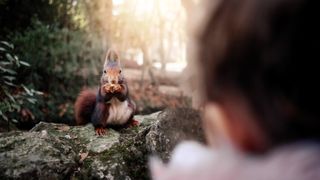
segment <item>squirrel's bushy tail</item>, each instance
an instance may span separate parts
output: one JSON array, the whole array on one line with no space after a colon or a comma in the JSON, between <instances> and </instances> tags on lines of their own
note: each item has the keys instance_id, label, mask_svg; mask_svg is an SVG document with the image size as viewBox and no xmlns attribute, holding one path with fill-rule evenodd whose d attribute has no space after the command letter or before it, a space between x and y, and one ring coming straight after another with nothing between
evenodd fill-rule
<instances>
[{"instance_id":1,"label":"squirrel's bushy tail","mask_svg":"<svg viewBox=\"0 0 320 180\"><path fill-rule=\"evenodd\" d=\"M76 125L81 125L86 124L90 122L92 113L93 113L96 100L96 91L91 89L84 89L86 90L82 90L77 98L74 106L75 116L75 121Z\"/></svg>"}]
</instances>

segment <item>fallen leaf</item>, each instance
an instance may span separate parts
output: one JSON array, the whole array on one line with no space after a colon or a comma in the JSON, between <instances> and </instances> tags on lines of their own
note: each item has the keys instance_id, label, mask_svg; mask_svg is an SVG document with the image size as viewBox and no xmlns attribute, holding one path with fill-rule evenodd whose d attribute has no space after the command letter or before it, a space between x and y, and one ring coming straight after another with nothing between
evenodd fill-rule
<instances>
[{"instance_id":1,"label":"fallen leaf","mask_svg":"<svg viewBox=\"0 0 320 180\"><path fill-rule=\"evenodd\" d=\"M86 153L82 153L78 154L80 155L80 158L79 163L83 163L83 162L87 157L89 153L90 152L84 152Z\"/></svg>"},{"instance_id":2,"label":"fallen leaf","mask_svg":"<svg viewBox=\"0 0 320 180\"><path fill-rule=\"evenodd\" d=\"M59 126L57 127L58 131L63 131L64 132L69 130L71 128L68 126Z\"/></svg>"}]
</instances>

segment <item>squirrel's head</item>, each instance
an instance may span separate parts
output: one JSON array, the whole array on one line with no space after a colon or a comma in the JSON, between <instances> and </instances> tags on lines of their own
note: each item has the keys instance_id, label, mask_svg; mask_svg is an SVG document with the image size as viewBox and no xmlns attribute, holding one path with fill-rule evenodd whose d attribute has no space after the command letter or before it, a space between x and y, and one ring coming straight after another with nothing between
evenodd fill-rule
<instances>
[{"instance_id":1,"label":"squirrel's head","mask_svg":"<svg viewBox=\"0 0 320 180\"><path fill-rule=\"evenodd\" d=\"M107 52L103 69L103 73L101 79L101 83L104 84L106 83L115 84L121 83L122 79L121 69L119 56L117 52L115 50L111 49Z\"/></svg>"}]
</instances>

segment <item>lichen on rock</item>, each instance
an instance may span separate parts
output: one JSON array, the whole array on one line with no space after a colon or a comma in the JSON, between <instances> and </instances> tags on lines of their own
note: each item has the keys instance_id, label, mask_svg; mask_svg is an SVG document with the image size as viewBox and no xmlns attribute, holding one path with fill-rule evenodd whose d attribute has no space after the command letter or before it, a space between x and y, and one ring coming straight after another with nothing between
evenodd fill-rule
<instances>
[{"instance_id":1,"label":"lichen on rock","mask_svg":"<svg viewBox=\"0 0 320 180\"><path fill-rule=\"evenodd\" d=\"M174 146L182 140L193 139L197 139L203 142L203 137L200 124L200 117L198 112L194 110L184 108L184 109L169 110L142 116L134 116L141 123L138 127L116 130L108 129L106 136L96 136L92 125L90 124L83 126L70 126L62 124L49 123L41 122L28 132L19 132L0 133L0 179L71 179L129 179L149 179L148 162L149 155L158 155L164 160L168 159Z\"/></svg>"},{"instance_id":2,"label":"lichen on rock","mask_svg":"<svg viewBox=\"0 0 320 180\"><path fill-rule=\"evenodd\" d=\"M24 179L27 177L40 178L52 178L57 179L60 177L64 177L69 176L77 165L77 162L75 161L76 153L68 142L63 141L58 138L50 136L45 130L38 132L11 132L7 134L1 133L0 136L0 179L16 178L20 179Z\"/></svg>"}]
</instances>

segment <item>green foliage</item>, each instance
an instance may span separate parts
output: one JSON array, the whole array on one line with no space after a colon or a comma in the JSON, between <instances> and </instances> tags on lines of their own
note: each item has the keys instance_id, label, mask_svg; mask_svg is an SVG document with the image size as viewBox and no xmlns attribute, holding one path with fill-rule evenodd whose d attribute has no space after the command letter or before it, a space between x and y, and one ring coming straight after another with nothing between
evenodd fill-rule
<instances>
[{"instance_id":1,"label":"green foliage","mask_svg":"<svg viewBox=\"0 0 320 180\"><path fill-rule=\"evenodd\" d=\"M0 39L4 39L11 42L16 46L13 54L7 57L4 52L3 58L7 60L14 59L16 56L24 60L17 65L12 65L12 69L6 67L6 72L5 79L7 83L13 83L9 80L13 79L15 85L22 84L9 90L10 93L15 93L13 97L19 94L22 100L29 103L21 105L19 110L15 109L13 112L11 105L6 112L10 110L15 117L10 119L15 119L23 114L28 114L37 121L72 122L73 118L73 104L76 97L83 86L96 86L99 80L102 56L105 50L104 40L98 36L88 32L88 18L84 12L86 5L83 0L44 0L40 1L36 0L25 1L17 0L0 0ZM30 89L36 89L44 93L38 98L35 104L32 104L24 94L31 98L30 93L36 93ZM6 47L1 46L6 52L14 50L7 45ZM9 101L11 98L1 91L1 98L4 97ZM19 73L13 75L14 79L10 76L10 70L14 71ZM10 86L3 83L1 78L1 86ZM21 68L28 64L28 68ZM1 103L1 112L5 111L2 107ZM22 113L23 108L28 109ZM31 91L26 91L24 87L29 90Z\"/></svg>"},{"instance_id":2,"label":"green foliage","mask_svg":"<svg viewBox=\"0 0 320 180\"><path fill-rule=\"evenodd\" d=\"M37 101L37 95L41 95L42 93L33 89L29 88L26 85L18 83L17 78L20 74L20 70L30 66L29 63L20 60L13 52L14 46L9 43L4 41L0 41L0 82L1 86L0 91L0 95L1 99L0 104L0 119L2 124L4 120L5 121L10 122L17 123L21 122L23 118L30 118L34 121L34 117L31 111L27 109L31 104L35 104Z\"/></svg>"},{"instance_id":3,"label":"green foliage","mask_svg":"<svg viewBox=\"0 0 320 180\"><path fill-rule=\"evenodd\" d=\"M45 24L50 25L54 24L60 27L76 28L77 24L74 20L72 14L80 14L81 6L80 8L78 0L30 0L26 1L20 0L0 0L0 38L2 33L7 34L10 32L18 31L22 31L31 26L33 19L36 19L40 21Z\"/></svg>"},{"instance_id":4,"label":"green foliage","mask_svg":"<svg viewBox=\"0 0 320 180\"><path fill-rule=\"evenodd\" d=\"M53 25L51 26L45 25L39 21L34 21L32 27L21 33L14 33L9 37L17 46L17 54L32 66L21 72L23 75L18 77L20 82L26 82L32 84L34 88L44 91L45 95L39 102L39 107L34 110L39 119L47 121L70 122L73 117L73 103L82 86L85 85L97 85L100 73L101 59L103 52L102 46L99 38L80 30L71 30L67 28L60 28Z\"/></svg>"}]
</instances>

